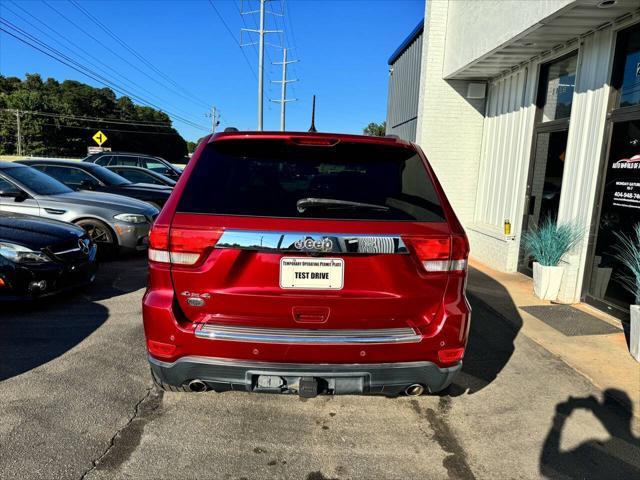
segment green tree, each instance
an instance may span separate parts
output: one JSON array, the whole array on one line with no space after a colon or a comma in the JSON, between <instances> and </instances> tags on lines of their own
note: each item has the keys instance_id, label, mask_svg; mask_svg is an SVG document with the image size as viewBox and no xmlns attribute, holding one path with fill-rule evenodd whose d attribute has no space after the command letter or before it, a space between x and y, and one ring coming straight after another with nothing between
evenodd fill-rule
<instances>
[{"instance_id":1,"label":"green tree","mask_svg":"<svg viewBox=\"0 0 640 480\"><path fill-rule=\"evenodd\" d=\"M386 120L382 124L378 124L372 121L363 131L364 135L373 136L384 136L386 133Z\"/></svg>"},{"instance_id":2,"label":"green tree","mask_svg":"<svg viewBox=\"0 0 640 480\"><path fill-rule=\"evenodd\" d=\"M126 96L118 98L110 88L97 88L72 80L59 81L49 78L44 82L39 74L27 74L24 79L0 76L0 154L15 154L17 149L16 109L20 112L23 152L28 155L72 156L81 157L86 155L88 146L95 145L91 137L100 129L109 139L104 146L117 150L123 150L161 156L170 160L183 159L187 152L187 143L172 126L169 115L150 107L136 105ZM115 119L134 123L111 123L103 121Z\"/></svg>"},{"instance_id":3,"label":"green tree","mask_svg":"<svg viewBox=\"0 0 640 480\"><path fill-rule=\"evenodd\" d=\"M191 141L187 141L187 147L188 153L193 153L197 147L198 144L195 142Z\"/></svg>"}]
</instances>

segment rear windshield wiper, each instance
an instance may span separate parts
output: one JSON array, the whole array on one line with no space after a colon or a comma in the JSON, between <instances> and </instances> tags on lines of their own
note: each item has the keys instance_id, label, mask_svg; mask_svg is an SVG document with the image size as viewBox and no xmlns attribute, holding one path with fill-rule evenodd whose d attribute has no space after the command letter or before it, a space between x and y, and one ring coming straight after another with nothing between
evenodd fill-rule
<instances>
[{"instance_id":1,"label":"rear windshield wiper","mask_svg":"<svg viewBox=\"0 0 640 480\"><path fill-rule=\"evenodd\" d=\"M350 201L326 198L303 198L296 202L298 212L303 213L308 209L313 208L336 209L363 209L381 211L388 211L389 207L381 205Z\"/></svg>"}]
</instances>

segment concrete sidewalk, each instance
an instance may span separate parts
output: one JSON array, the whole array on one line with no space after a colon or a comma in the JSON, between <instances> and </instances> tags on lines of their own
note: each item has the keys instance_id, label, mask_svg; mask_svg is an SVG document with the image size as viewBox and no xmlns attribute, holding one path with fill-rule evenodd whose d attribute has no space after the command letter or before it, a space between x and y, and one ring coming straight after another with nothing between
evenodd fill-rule
<instances>
[{"instance_id":1,"label":"concrete sidewalk","mask_svg":"<svg viewBox=\"0 0 640 480\"><path fill-rule=\"evenodd\" d=\"M467 290L469 294L520 329L520 332L562 360L571 367L589 379L593 384L609 394L629 408L636 417L640 418L640 365L630 355L625 334L620 321L584 304L573 306L619 329L615 334L568 336L523 310L522 307L538 305L552 305L533 296L532 280L523 274L498 272L476 261L471 261Z\"/></svg>"}]
</instances>

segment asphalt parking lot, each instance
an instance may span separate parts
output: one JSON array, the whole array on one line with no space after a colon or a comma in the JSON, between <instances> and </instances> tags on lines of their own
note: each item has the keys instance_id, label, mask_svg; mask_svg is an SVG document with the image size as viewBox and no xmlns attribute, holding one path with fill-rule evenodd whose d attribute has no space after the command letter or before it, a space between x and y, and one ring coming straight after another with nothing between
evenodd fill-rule
<instances>
[{"instance_id":1,"label":"asphalt parking lot","mask_svg":"<svg viewBox=\"0 0 640 480\"><path fill-rule=\"evenodd\" d=\"M472 298L474 313L470 344L463 373L445 395L410 398L354 397L320 397L303 401L297 397L239 393L162 393L153 387L145 358L140 303L146 279L145 257L141 256L104 263L93 288L44 303L0 308L0 479L220 478L225 479L289 478L293 479L456 478L640 478L640 445L637 419L571 368L520 333L517 318L503 320Z\"/></svg>"}]
</instances>

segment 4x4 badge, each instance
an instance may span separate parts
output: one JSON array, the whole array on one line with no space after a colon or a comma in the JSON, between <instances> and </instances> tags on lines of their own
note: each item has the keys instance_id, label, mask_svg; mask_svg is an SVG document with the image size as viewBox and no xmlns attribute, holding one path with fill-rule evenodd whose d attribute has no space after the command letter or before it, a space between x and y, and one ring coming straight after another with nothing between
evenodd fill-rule
<instances>
[{"instance_id":1,"label":"4x4 badge","mask_svg":"<svg viewBox=\"0 0 640 480\"><path fill-rule=\"evenodd\" d=\"M330 238L326 237L321 238L316 240L310 237L298 239L294 244L294 247L299 250L310 250L328 252L333 250L333 242Z\"/></svg>"}]
</instances>

